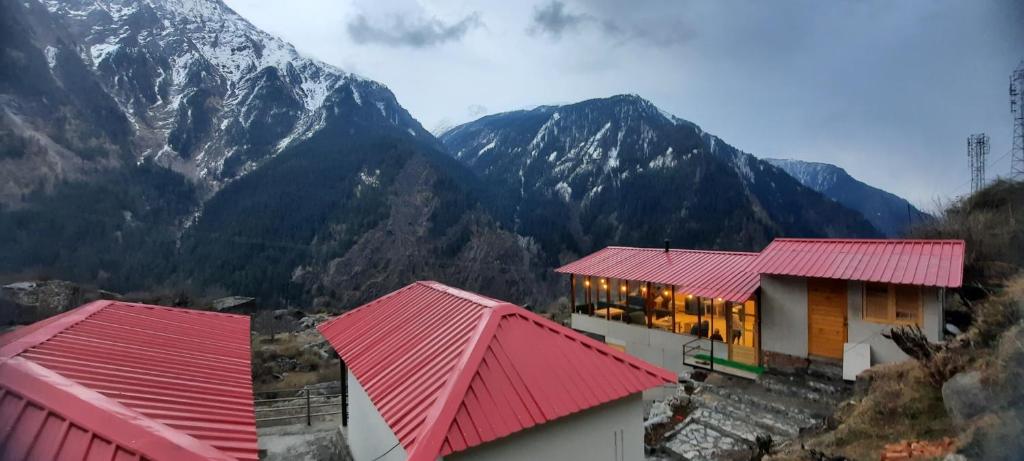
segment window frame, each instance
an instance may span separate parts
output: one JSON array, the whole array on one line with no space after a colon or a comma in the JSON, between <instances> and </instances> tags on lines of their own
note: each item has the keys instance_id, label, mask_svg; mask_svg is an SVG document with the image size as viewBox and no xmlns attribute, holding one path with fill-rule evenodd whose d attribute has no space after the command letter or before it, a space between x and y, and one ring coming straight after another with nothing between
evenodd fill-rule
<instances>
[{"instance_id":1,"label":"window frame","mask_svg":"<svg viewBox=\"0 0 1024 461\"><path fill-rule=\"evenodd\" d=\"M861 284L861 301L862 319L867 322L879 324L900 325L913 325L922 326L924 314L924 299L922 287L914 285L904 285L914 288L917 294L917 300L916 319L910 321L897 319L896 312L896 294L897 284L874 282L865 282ZM887 294L886 298L887 300L886 318L873 317L868 315L867 296L868 284L885 285Z\"/></svg>"}]
</instances>

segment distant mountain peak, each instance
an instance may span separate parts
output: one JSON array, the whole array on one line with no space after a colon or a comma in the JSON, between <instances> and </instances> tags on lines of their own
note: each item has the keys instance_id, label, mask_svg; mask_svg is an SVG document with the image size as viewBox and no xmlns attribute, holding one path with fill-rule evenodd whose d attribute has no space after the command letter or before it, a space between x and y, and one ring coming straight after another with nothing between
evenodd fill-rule
<instances>
[{"instance_id":1,"label":"distant mountain peak","mask_svg":"<svg viewBox=\"0 0 1024 461\"><path fill-rule=\"evenodd\" d=\"M909 228L923 221L931 219L929 215L921 211L904 199L884 190L869 185L849 175L845 169L832 164L800 160L767 158L766 161L784 170L801 183L846 206L860 212L877 228L889 236L903 236Z\"/></svg>"},{"instance_id":2,"label":"distant mountain peak","mask_svg":"<svg viewBox=\"0 0 1024 461\"><path fill-rule=\"evenodd\" d=\"M833 187L840 178L845 176L849 176L847 172L841 167L831 164L819 162L785 159L765 158L764 160L787 171L792 176L803 184L811 188L820 192Z\"/></svg>"},{"instance_id":3,"label":"distant mountain peak","mask_svg":"<svg viewBox=\"0 0 1024 461\"><path fill-rule=\"evenodd\" d=\"M151 160L201 181L212 190L255 169L261 163L318 132L333 121L359 111L362 119L376 118L395 125L413 136L428 134L398 103L387 87L299 53L291 44L256 27L219 0L43 0L42 4L55 22L67 28L74 43L56 41L45 44L53 76L61 79L61 56L66 50L77 56L110 98L117 102L131 128L129 147L135 161Z\"/></svg>"},{"instance_id":4,"label":"distant mountain peak","mask_svg":"<svg viewBox=\"0 0 1024 461\"><path fill-rule=\"evenodd\" d=\"M549 254L559 254L566 249L537 229L556 233L568 249L611 244L658 245L666 236L685 246L754 249L776 235L876 235L874 230L859 214L820 196L777 168L731 146L692 123L669 114L638 95L617 95L555 106L490 115L447 131L441 138L453 156L475 171L500 194L517 232L545 241ZM567 228L558 229L560 219Z\"/></svg>"}]
</instances>

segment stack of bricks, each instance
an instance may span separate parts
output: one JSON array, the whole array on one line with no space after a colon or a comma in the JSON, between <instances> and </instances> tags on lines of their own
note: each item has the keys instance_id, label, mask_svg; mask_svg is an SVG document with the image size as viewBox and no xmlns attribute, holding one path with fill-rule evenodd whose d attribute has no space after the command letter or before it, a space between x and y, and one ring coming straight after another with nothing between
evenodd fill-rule
<instances>
[{"instance_id":1,"label":"stack of bricks","mask_svg":"<svg viewBox=\"0 0 1024 461\"><path fill-rule=\"evenodd\" d=\"M881 461L885 461L922 460L940 458L955 451L955 441L948 437L934 441L903 441L896 443L886 445L880 457Z\"/></svg>"}]
</instances>

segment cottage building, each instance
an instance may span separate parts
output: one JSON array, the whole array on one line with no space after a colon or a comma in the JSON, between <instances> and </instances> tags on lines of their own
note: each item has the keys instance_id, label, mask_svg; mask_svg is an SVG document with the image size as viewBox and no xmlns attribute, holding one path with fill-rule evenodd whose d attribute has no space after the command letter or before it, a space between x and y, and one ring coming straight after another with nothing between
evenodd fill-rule
<instances>
[{"instance_id":1,"label":"cottage building","mask_svg":"<svg viewBox=\"0 0 1024 461\"><path fill-rule=\"evenodd\" d=\"M97 301L0 336L0 459L61 460L258 460L258 453L251 383L249 317L110 301Z\"/></svg>"},{"instance_id":2,"label":"cottage building","mask_svg":"<svg viewBox=\"0 0 1024 461\"><path fill-rule=\"evenodd\" d=\"M587 460L643 460L643 411L641 393L650 388L677 383L677 376L514 305L433 282L416 282L317 327L347 365L348 420L347 439L355 461L388 460Z\"/></svg>"},{"instance_id":3,"label":"cottage building","mask_svg":"<svg viewBox=\"0 0 1024 461\"><path fill-rule=\"evenodd\" d=\"M768 366L780 366L813 359L841 364L847 380L874 364L896 362L908 357L881 334L898 325L917 325L930 340L942 340L942 313L947 290L961 287L965 242L955 240L793 239L776 239L759 253L685 250L646 248L608 247L555 270L569 275L569 297L573 310L571 326L650 362L678 372L692 367L709 368L754 379Z\"/></svg>"}]
</instances>

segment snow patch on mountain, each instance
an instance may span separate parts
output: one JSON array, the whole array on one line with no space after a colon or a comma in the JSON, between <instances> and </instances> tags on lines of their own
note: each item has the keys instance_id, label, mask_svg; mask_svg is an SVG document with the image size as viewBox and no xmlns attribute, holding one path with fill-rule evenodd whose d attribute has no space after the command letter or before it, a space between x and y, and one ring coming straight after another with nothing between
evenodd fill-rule
<instances>
[{"instance_id":1,"label":"snow patch on mountain","mask_svg":"<svg viewBox=\"0 0 1024 461\"><path fill-rule=\"evenodd\" d=\"M658 156L651 160L648 166L652 169L672 168L676 165L676 161L673 155L673 148L670 146L664 153Z\"/></svg>"},{"instance_id":2,"label":"snow patch on mountain","mask_svg":"<svg viewBox=\"0 0 1024 461\"><path fill-rule=\"evenodd\" d=\"M805 185L817 191L823 191L827 190L836 184L841 173L845 173L842 169L833 165L824 163L803 161L788 159L763 159L766 161L784 170L800 182Z\"/></svg>"},{"instance_id":3,"label":"snow patch on mountain","mask_svg":"<svg viewBox=\"0 0 1024 461\"><path fill-rule=\"evenodd\" d=\"M556 191L565 203L569 203L572 192L572 188L568 184L561 180L555 187Z\"/></svg>"},{"instance_id":4,"label":"snow patch on mountain","mask_svg":"<svg viewBox=\"0 0 1024 461\"><path fill-rule=\"evenodd\" d=\"M423 129L401 109L386 87L301 54L290 44L257 28L219 0L41 0L48 11L65 23L79 44L77 51L125 113L135 132L133 148L139 159L151 158L208 184L213 190L257 167L263 161L322 130L331 118L345 113L338 106L353 101L356 107L371 103L385 119L413 137ZM48 45L44 50L50 68L57 66L58 49Z\"/></svg>"},{"instance_id":5,"label":"snow patch on mountain","mask_svg":"<svg viewBox=\"0 0 1024 461\"><path fill-rule=\"evenodd\" d=\"M485 146L478 151L477 156L478 158L494 148L497 144L497 140L495 139Z\"/></svg>"},{"instance_id":6,"label":"snow patch on mountain","mask_svg":"<svg viewBox=\"0 0 1024 461\"><path fill-rule=\"evenodd\" d=\"M56 56L58 51L55 47L47 45L44 51L48 65L51 70L55 67L56 63Z\"/></svg>"},{"instance_id":7,"label":"snow patch on mountain","mask_svg":"<svg viewBox=\"0 0 1024 461\"><path fill-rule=\"evenodd\" d=\"M531 149L534 149L544 141L549 132L555 124L559 121L560 117L559 112L554 112L547 121L543 124L527 147Z\"/></svg>"}]
</instances>

